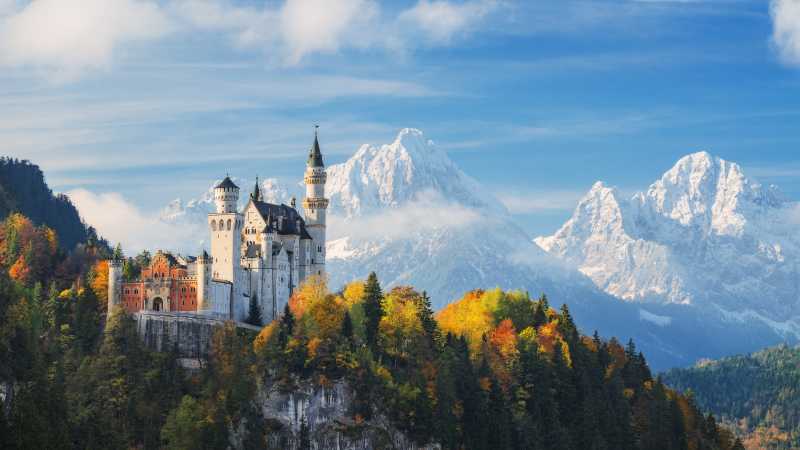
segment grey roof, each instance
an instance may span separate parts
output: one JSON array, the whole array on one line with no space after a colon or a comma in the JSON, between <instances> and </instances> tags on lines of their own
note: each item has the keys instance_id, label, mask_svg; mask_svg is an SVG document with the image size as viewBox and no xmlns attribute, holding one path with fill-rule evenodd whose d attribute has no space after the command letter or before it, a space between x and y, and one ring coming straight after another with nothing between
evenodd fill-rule
<instances>
[{"instance_id":1,"label":"grey roof","mask_svg":"<svg viewBox=\"0 0 800 450\"><path fill-rule=\"evenodd\" d=\"M323 158L320 149L317 135L315 134L314 142L311 149L310 148L309 157L307 163L309 167L324 167Z\"/></svg>"},{"instance_id":2,"label":"grey roof","mask_svg":"<svg viewBox=\"0 0 800 450\"><path fill-rule=\"evenodd\" d=\"M224 188L240 189L239 188L232 180L231 180L229 176L226 176L224 180L217 185L216 184L215 189Z\"/></svg>"},{"instance_id":3,"label":"grey roof","mask_svg":"<svg viewBox=\"0 0 800 450\"><path fill-rule=\"evenodd\" d=\"M259 256L259 250L258 246L254 245L248 245L246 251L245 257L250 258L255 258Z\"/></svg>"},{"instance_id":4,"label":"grey roof","mask_svg":"<svg viewBox=\"0 0 800 450\"><path fill-rule=\"evenodd\" d=\"M267 224L266 229L267 232L273 231L281 235L298 235L303 239L309 239L311 238L306 229L305 222L302 216L298 213L296 209L284 204L278 205L260 201L253 201L254 205L264 220Z\"/></svg>"}]
</instances>

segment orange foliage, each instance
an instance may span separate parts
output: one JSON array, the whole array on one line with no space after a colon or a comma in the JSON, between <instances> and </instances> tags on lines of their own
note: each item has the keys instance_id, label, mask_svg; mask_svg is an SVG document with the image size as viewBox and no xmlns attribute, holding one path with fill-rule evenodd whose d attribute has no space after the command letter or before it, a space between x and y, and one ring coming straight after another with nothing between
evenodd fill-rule
<instances>
[{"instance_id":1,"label":"orange foliage","mask_svg":"<svg viewBox=\"0 0 800 450\"><path fill-rule=\"evenodd\" d=\"M312 304L324 299L328 293L327 288L327 281L325 277L316 275L311 275L306 279L292 295L289 301L289 307L296 318L302 318Z\"/></svg>"},{"instance_id":2,"label":"orange foliage","mask_svg":"<svg viewBox=\"0 0 800 450\"><path fill-rule=\"evenodd\" d=\"M104 260L97 262L93 268L94 275L91 283L91 287L95 294L102 308L104 308L108 300L108 262Z\"/></svg>"},{"instance_id":3,"label":"orange foliage","mask_svg":"<svg viewBox=\"0 0 800 450\"><path fill-rule=\"evenodd\" d=\"M558 323L557 319L539 327L537 337L540 352L550 355L552 355L556 345L560 345L564 359L567 363L568 366L571 366L571 358L569 348L557 328Z\"/></svg>"},{"instance_id":4,"label":"orange foliage","mask_svg":"<svg viewBox=\"0 0 800 450\"><path fill-rule=\"evenodd\" d=\"M493 347L504 360L507 361L513 360L518 355L517 344L517 334L510 319L504 319L490 335L490 342Z\"/></svg>"},{"instance_id":5,"label":"orange foliage","mask_svg":"<svg viewBox=\"0 0 800 450\"><path fill-rule=\"evenodd\" d=\"M30 277L30 267L25 260L24 255L20 255L16 262L12 266L9 270L9 276L14 280L24 284L28 282Z\"/></svg>"},{"instance_id":6,"label":"orange foliage","mask_svg":"<svg viewBox=\"0 0 800 450\"><path fill-rule=\"evenodd\" d=\"M340 331L345 310L340 298L332 295L328 295L323 298L313 301L308 307L307 312L308 316L312 319L318 336L324 339L330 339L336 337Z\"/></svg>"},{"instance_id":7,"label":"orange foliage","mask_svg":"<svg viewBox=\"0 0 800 450\"><path fill-rule=\"evenodd\" d=\"M273 321L268 325L263 328L259 333L254 340L253 344L255 353L258 354L260 353L271 339L277 328L277 321Z\"/></svg>"}]
</instances>

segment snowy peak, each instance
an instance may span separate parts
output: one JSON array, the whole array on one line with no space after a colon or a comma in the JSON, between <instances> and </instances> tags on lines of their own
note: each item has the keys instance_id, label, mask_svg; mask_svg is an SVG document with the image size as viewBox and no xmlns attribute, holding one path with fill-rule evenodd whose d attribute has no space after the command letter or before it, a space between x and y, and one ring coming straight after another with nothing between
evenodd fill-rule
<instances>
[{"instance_id":1,"label":"snowy peak","mask_svg":"<svg viewBox=\"0 0 800 450\"><path fill-rule=\"evenodd\" d=\"M484 192L474 180L465 174L431 141L426 139L421 130L406 128L400 131L392 143L378 146L364 145L347 162L329 167L326 194L330 197L332 214L347 218L376 213L385 208L397 208L431 194L446 201L469 207L474 207L506 213L499 201Z\"/></svg>"},{"instance_id":2,"label":"snowy peak","mask_svg":"<svg viewBox=\"0 0 800 450\"><path fill-rule=\"evenodd\" d=\"M740 236L744 233L748 220L763 213L764 208L780 207L781 203L777 190L773 187L765 189L759 184L748 179L739 165L713 156L706 152L698 152L682 158L643 194L637 196L640 203L648 205L655 213L663 215L685 226L697 227L705 233L721 235Z\"/></svg>"},{"instance_id":3,"label":"snowy peak","mask_svg":"<svg viewBox=\"0 0 800 450\"><path fill-rule=\"evenodd\" d=\"M644 192L637 193L629 201L621 200L617 192L598 181L578 205L572 217L552 236L537 238L535 242L549 253L576 266L606 292L627 300L691 304L716 305L727 311L752 309L767 317L800 316L799 277L793 262L800 254L800 229L790 216L796 205L783 200L775 187L764 188L757 182L748 178L740 166L705 152L698 152L683 157Z\"/></svg>"}]
</instances>

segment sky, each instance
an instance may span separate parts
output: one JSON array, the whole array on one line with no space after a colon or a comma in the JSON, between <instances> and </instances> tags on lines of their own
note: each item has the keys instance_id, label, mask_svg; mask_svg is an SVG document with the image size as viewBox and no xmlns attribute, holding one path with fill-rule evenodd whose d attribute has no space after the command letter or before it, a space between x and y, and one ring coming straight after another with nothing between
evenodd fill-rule
<instances>
[{"instance_id":1,"label":"sky","mask_svg":"<svg viewBox=\"0 0 800 450\"><path fill-rule=\"evenodd\" d=\"M300 178L316 123L328 165L346 160L363 143L390 143L400 128L418 127L468 173L504 202L532 236L553 233L570 215L578 199L599 179L629 193L644 189L684 155L701 150L741 164L748 176L780 187L789 199L800 199L800 0L404 0L0 0L0 153L38 163L54 191L70 193L85 217L126 217L128 227L149 228L159 209L175 198L196 198L227 172L243 178L274 177L289 183ZM113 237L113 219L97 227Z\"/></svg>"}]
</instances>

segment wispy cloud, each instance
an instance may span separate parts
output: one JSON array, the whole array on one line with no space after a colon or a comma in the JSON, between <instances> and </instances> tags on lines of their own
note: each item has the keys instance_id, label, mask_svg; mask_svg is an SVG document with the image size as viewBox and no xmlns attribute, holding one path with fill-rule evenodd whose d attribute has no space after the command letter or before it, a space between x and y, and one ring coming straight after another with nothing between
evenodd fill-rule
<instances>
[{"instance_id":1,"label":"wispy cloud","mask_svg":"<svg viewBox=\"0 0 800 450\"><path fill-rule=\"evenodd\" d=\"M145 213L119 194L112 192L98 194L84 189L77 189L67 193L84 220L94 226L100 234L113 243L120 243L129 254L146 249L165 249L181 251L199 249L205 236L205 227L188 224L174 225L160 221L156 215Z\"/></svg>"},{"instance_id":2,"label":"wispy cloud","mask_svg":"<svg viewBox=\"0 0 800 450\"><path fill-rule=\"evenodd\" d=\"M512 214L529 214L546 211L561 211L572 210L585 193L580 191L560 190L555 190L551 191L534 191L522 193L518 192L502 192L495 194Z\"/></svg>"},{"instance_id":3,"label":"wispy cloud","mask_svg":"<svg viewBox=\"0 0 800 450\"><path fill-rule=\"evenodd\" d=\"M778 50L781 59L786 63L792 65L800 65L800 1L796 0L771 0L770 6L770 10L773 22L773 40Z\"/></svg>"}]
</instances>

